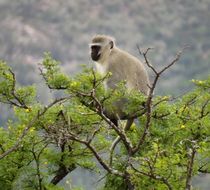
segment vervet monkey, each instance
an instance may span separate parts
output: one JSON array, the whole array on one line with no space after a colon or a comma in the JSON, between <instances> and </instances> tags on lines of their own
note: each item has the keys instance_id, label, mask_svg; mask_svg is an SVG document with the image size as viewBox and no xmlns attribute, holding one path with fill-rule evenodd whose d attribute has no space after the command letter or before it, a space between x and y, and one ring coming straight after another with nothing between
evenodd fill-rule
<instances>
[{"instance_id":1,"label":"vervet monkey","mask_svg":"<svg viewBox=\"0 0 210 190\"><path fill-rule=\"evenodd\" d=\"M127 52L120 49L115 45L115 41L112 37L104 35L97 35L93 37L90 45L91 55L92 60L96 63L96 69L101 75L105 75L110 71L111 75L105 82L105 88L115 89L120 82L125 81L125 84L128 91L135 89L148 96L149 90L149 80L147 72L144 66L138 59ZM122 112L123 99L116 103L117 109L116 113L111 113L105 109L106 116L116 125L118 125L118 119L127 119L126 114ZM134 121L131 120L130 124Z\"/></svg>"}]
</instances>

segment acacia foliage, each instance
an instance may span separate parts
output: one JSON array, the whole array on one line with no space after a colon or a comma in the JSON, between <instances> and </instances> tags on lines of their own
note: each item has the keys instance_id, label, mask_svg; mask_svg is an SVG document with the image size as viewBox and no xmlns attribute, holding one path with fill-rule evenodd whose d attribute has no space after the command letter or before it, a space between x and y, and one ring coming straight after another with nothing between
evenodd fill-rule
<instances>
[{"instance_id":1,"label":"acacia foliage","mask_svg":"<svg viewBox=\"0 0 210 190\"><path fill-rule=\"evenodd\" d=\"M40 73L47 87L53 91L62 91L61 96L50 101L49 105L43 105L39 101L35 86L19 86L16 82L15 74L5 62L0 61L0 102L11 105L15 114L15 120L10 120L0 128L0 184L2 189L21 189L26 190L35 189L40 190L44 189L51 190L68 189L73 186L67 179L65 185L61 184L61 180L78 167L84 168L104 177L104 185L98 188L105 190L150 189L192 189L192 178L200 172L205 173L210 173L209 151L210 143L209 139L210 133L210 78L202 81L192 80L195 86L193 90L178 97L162 96L154 96L154 91L160 75L171 67L178 59L176 59L162 70L158 72L148 61L145 50L144 56L146 64L152 69L155 75L150 87L150 93L148 97L134 91L127 93L123 80L115 90L105 91L103 87L103 81L112 74L108 72L107 76L100 76L91 68L86 68L80 73L75 76L68 76L61 72L59 62L53 59L50 54L46 54L40 68ZM128 101L124 108L126 113L134 113L138 120L128 131L124 131L125 122L121 121L119 126L115 126L106 116L103 112L105 106L114 110L114 101L126 97ZM120 141L114 149L113 143L119 135Z\"/></svg>"}]
</instances>

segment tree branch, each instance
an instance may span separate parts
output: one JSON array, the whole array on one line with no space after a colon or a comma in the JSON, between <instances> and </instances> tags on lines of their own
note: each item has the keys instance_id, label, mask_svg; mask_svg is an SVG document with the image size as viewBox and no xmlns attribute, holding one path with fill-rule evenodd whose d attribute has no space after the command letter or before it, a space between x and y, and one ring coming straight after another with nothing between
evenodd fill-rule
<instances>
[{"instance_id":1,"label":"tree branch","mask_svg":"<svg viewBox=\"0 0 210 190\"><path fill-rule=\"evenodd\" d=\"M131 168L136 172L142 175L149 177L149 178L163 182L168 188L170 190L172 190L172 186L170 184L167 179L161 176L156 175L152 172L147 173L139 170L137 169L131 164Z\"/></svg>"},{"instance_id":2,"label":"tree branch","mask_svg":"<svg viewBox=\"0 0 210 190\"><path fill-rule=\"evenodd\" d=\"M80 143L86 145L87 148L92 152L94 156L104 169L109 173L114 174L119 176L123 176L123 174L117 170L114 169L109 166L102 158L98 153L96 149L89 143L89 141L82 140L77 137L75 136L77 135L75 135L71 133L72 134L68 133L70 134L67 134L67 137L70 139Z\"/></svg>"},{"instance_id":3,"label":"tree branch","mask_svg":"<svg viewBox=\"0 0 210 190\"><path fill-rule=\"evenodd\" d=\"M61 102L64 101L70 97L64 97L66 98L57 99L53 102L44 108L43 111L40 112L38 111L37 115L33 118L31 122L27 125L20 136L17 140L15 144L10 148L0 155L0 159L2 159L11 153L17 150L19 147L23 139L27 134L29 130L39 118L40 117L45 114L46 111L50 108L56 104Z\"/></svg>"},{"instance_id":4,"label":"tree branch","mask_svg":"<svg viewBox=\"0 0 210 190\"><path fill-rule=\"evenodd\" d=\"M74 163L72 164L68 167L63 163L64 159L64 154L62 154L59 162L59 166L58 170L57 170L55 175L51 181L50 183L54 184L55 185L59 183L66 175L75 169L76 169L76 165ZM64 153L65 149L65 147L66 143L64 141L63 143L60 147L61 151L61 153Z\"/></svg>"},{"instance_id":5,"label":"tree branch","mask_svg":"<svg viewBox=\"0 0 210 190\"><path fill-rule=\"evenodd\" d=\"M132 154L134 154L139 151L140 148L143 144L147 135L148 135L151 121L152 117L152 101L155 88L159 79L162 74L179 60L182 53L182 51L178 52L174 60L162 69L159 71L158 71L152 66L148 60L147 55L147 54L151 48L147 48L143 53L137 45L140 54L144 57L146 65L154 72L155 76L154 80L151 86L149 86L149 94L146 103L146 121L143 133L137 145L137 146L132 149ZM184 47L183 49L185 49Z\"/></svg>"},{"instance_id":6,"label":"tree branch","mask_svg":"<svg viewBox=\"0 0 210 190\"><path fill-rule=\"evenodd\" d=\"M194 161L196 153L196 149L193 144L193 148L191 150L191 155L190 153L187 167L186 184L186 190L190 190L193 188L191 188L192 186L191 185L193 170Z\"/></svg>"},{"instance_id":7,"label":"tree branch","mask_svg":"<svg viewBox=\"0 0 210 190\"><path fill-rule=\"evenodd\" d=\"M130 141L123 130L115 125L115 124L111 122L111 120L107 117L106 116L103 111L103 107L100 102L95 95L95 89L91 89L93 90L89 93L80 92L76 92L78 97L89 97L93 100L95 104L95 108L92 108L92 110L96 112L112 129L119 135L122 140L123 143L129 154L132 152L132 145ZM89 106L82 102L84 105L88 107Z\"/></svg>"}]
</instances>

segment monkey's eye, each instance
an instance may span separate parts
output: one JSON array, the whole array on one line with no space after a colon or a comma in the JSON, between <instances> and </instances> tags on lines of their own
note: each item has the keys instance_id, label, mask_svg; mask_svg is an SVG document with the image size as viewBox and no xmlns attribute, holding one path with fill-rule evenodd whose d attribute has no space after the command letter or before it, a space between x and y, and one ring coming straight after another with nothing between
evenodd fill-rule
<instances>
[{"instance_id":1,"label":"monkey's eye","mask_svg":"<svg viewBox=\"0 0 210 190\"><path fill-rule=\"evenodd\" d=\"M93 45L92 47L91 45L91 50L96 51L98 52L101 48L101 47L97 45Z\"/></svg>"}]
</instances>

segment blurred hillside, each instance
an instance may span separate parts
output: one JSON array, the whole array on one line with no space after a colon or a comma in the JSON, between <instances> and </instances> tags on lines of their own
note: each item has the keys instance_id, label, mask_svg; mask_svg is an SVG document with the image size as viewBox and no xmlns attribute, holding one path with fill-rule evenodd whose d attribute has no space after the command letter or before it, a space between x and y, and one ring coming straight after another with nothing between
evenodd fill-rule
<instances>
[{"instance_id":1,"label":"blurred hillside","mask_svg":"<svg viewBox=\"0 0 210 190\"><path fill-rule=\"evenodd\" d=\"M39 93L43 102L48 101L52 95L45 90L45 86L40 83L41 81L38 70L38 64L41 60L44 52L48 51L52 53L53 57L61 61L64 72L71 74L78 72L81 64L90 64L88 45L91 37L97 33L102 33L111 35L115 37L118 46L143 59L138 53L136 46L138 44L141 48L154 47L154 50L149 55L152 64L158 67L168 64L173 58L177 51L181 50L184 46L189 45L189 47L184 53L180 61L162 79L158 87L157 93L178 95L192 88L191 79L204 79L210 72L210 0L130 0L116 0L112 1L94 0L78 0L74 1L54 0L20 0L16 1L0 0L0 59L6 60L14 69L18 78L18 82L22 84L37 84ZM9 109L0 105L0 124L5 121L8 115Z\"/></svg>"},{"instance_id":2,"label":"blurred hillside","mask_svg":"<svg viewBox=\"0 0 210 190\"><path fill-rule=\"evenodd\" d=\"M6 60L15 67L20 82L24 84L28 83L33 83L37 81L37 64L43 56L43 52L50 51L54 57L63 63L63 67L67 73L73 73L77 71L80 64L85 64L90 63L88 48L88 44L92 36L96 33L103 33L113 35L117 41L117 45L126 50L140 57L137 50L136 45L138 44L142 47L155 47L154 51L150 54L154 65L160 66L166 64L172 59L176 52L186 45L190 46L183 56L181 60L163 80L160 89L164 88L166 92L174 93L185 88L189 85L188 80L192 78L205 78L209 73L210 69L209 65L210 59L210 0L149 0L134 0L130 1L124 0L107 1L91 0L64 1L60 0L24 0L14 1L0 0L0 58Z\"/></svg>"}]
</instances>

